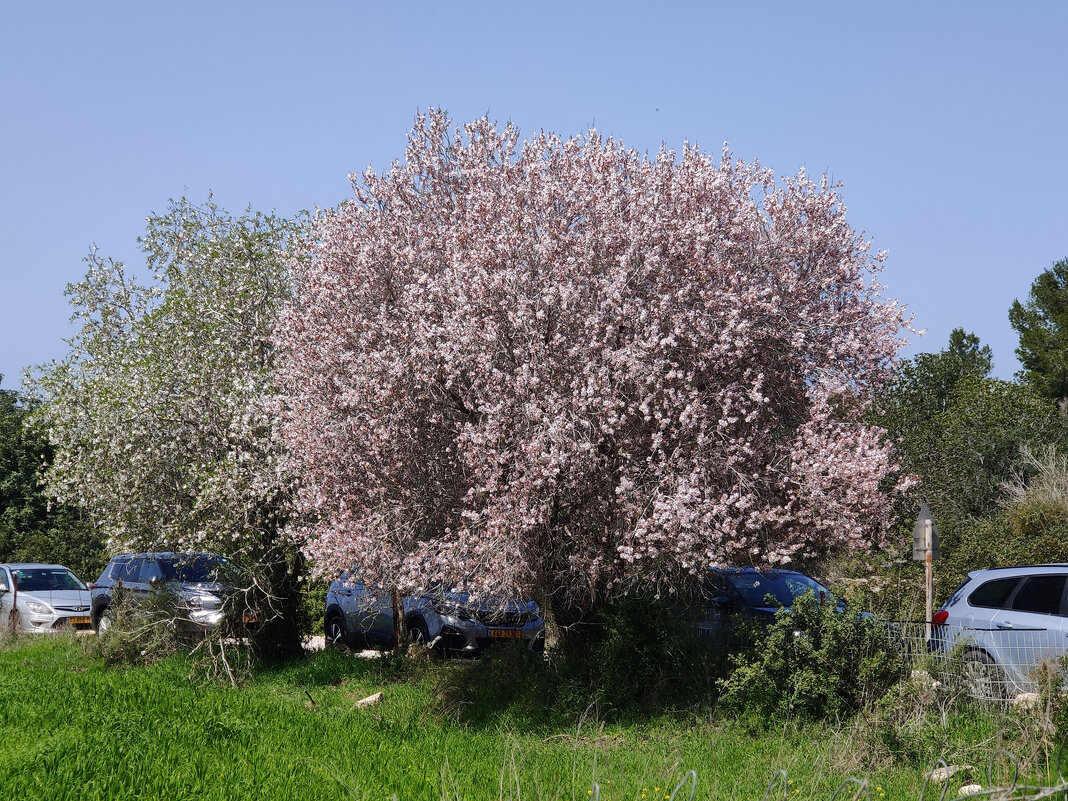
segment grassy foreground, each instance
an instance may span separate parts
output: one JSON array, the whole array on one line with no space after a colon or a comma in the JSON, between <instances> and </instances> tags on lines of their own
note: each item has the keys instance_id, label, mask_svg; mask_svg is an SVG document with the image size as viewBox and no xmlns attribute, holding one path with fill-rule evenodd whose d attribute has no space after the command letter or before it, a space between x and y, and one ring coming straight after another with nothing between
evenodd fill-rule
<instances>
[{"instance_id":1,"label":"grassy foreground","mask_svg":"<svg viewBox=\"0 0 1068 801\"><path fill-rule=\"evenodd\" d=\"M872 799L917 798L925 765L907 763L880 769L842 757L857 749L832 727L790 727L758 736L729 721L709 721L707 711L637 716L626 724L601 724L593 707L571 710L539 708L529 692L471 691L470 682L486 682L483 665L430 663L413 668L392 660L362 660L334 652L318 653L299 663L255 673L241 689L192 679L188 659L179 655L148 667L108 667L92 652L90 639L20 639L0 646L0 783L19 799L310 799L391 799L418 801L512 799L588 801L593 780L600 784L602 801L664 801L689 769L698 772L696 799L762 799L777 769L788 771L790 798L827 798L848 774L868 779ZM987 723L973 721L946 733L946 748L953 749L952 738L984 739L992 735ZM360 709L355 702L381 690L382 702ZM469 687L445 704L441 699L466 682Z\"/></svg>"}]
</instances>

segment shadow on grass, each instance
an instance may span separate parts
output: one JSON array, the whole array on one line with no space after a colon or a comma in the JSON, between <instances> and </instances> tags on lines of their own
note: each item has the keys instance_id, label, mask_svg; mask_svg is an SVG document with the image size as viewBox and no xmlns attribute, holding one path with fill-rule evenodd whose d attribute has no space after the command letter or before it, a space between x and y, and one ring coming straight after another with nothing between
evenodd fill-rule
<instances>
[{"instance_id":1,"label":"shadow on grass","mask_svg":"<svg viewBox=\"0 0 1068 801\"><path fill-rule=\"evenodd\" d=\"M707 652L691 652L684 663L664 658L660 651L630 651L620 662L606 661L604 651L593 647L589 652L567 658L555 654L551 660L509 644L499 644L478 659L444 665L430 674L436 714L467 726L493 728L501 726L554 732L571 731L584 722L640 724L665 718L688 719L707 716L714 704L718 666Z\"/></svg>"}]
</instances>

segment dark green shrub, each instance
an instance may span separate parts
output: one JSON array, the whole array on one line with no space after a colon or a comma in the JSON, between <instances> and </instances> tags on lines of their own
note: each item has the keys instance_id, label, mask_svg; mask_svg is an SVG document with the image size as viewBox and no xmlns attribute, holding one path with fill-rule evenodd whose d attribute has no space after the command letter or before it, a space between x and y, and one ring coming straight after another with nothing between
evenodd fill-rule
<instances>
[{"instance_id":1,"label":"dark green shrub","mask_svg":"<svg viewBox=\"0 0 1068 801\"><path fill-rule=\"evenodd\" d=\"M555 667L547 663L542 654L532 654L522 642L502 641L489 648L479 658L422 663L407 656L396 659L397 667L405 669L401 680L410 680L409 671L433 664L434 670L421 672L433 679L436 711L444 716L468 724L485 725L492 722L527 729L536 728L552 720L554 703L559 699L564 686ZM381 661L384 667L390 656Z\"/></svg>"},{"instance_id":2,"label":"dark green shrub","mask_svg":"<svg viewBox=\"0 0 1068 801\"><path fill-rule=\"evenodd\" d=\"M121 585L114 588L111 603L106 611L112 622L106 632L101 631L88 642L90 648L108 665L140 665L151 664L189 647L175 619L174 610L178 602L173 593L166 592L150 593L140 601L134 601Z\"/></svg>"},{"instance_id":3,"label":"dark green shrub","mask_svg":"<svg viewBox=\"0 0 1068 801\"><path fill-rule=\"evenodd\" d=\"M833 604L822 604L811 592L796 600L791 608L778 610L772 625L752 628L752 646L731 657L733 671L721 683L720 708L769 724L789 719L818 720L843 718L856 714L868 701L881 696L906 673L906 660L892 627L884 622L837 609Z\"/></svg>"},{"instance_id":4,"label":"dark green shrub","mask_svg":"<svg viewBox=\"0 0 1068 801\"><path fill-rule=\"evenodd\" d=\"M641 593L632 593L609 602L603 608L598 635L591 640L587 667L590 684L598 699L607 706L618 709L641 706L665 709L691 708L711 701L715 696L717 680L722 676L726 662L722 650L699 638L687 619L686 611L692 604Z\"/></svg>"},{"instance_id":5,"label":"dark green shrub","mask_svg":"<svg viewBox=\"0 0 1068 801\"><path fill-rule=\"evenodd\" d=\"M253 655L249 649L242 617L245 606L241 594L228 599L225 608L229 614L220 626L206 629L193 624L183 616L184 600L166 585L134 599L121 585L113 588L112 601L105 612L111 623L87 642L87 648L109 665L147 665L156 663L178 653L186 654L191 678L222 681L234 685L242 683L249 673Z\"/></svg>"},{"instance_id":6,"label":"dark green shrub","mask_svg":"<svg viewBox=\"0 0 1068 801\"><path fill-rule=\"evenodd\" d=\"M716 652L708 641L700 640L684 616L685 605L641 594L633 594L604 603L594 621L588 622L580 645L564 653L553 649L546 655L532 654L519 643L497 643L478 659L462 663L445 663L434 671L439 710L462 721L482 723L502 719L527 726L574 726L576 720L631 719L711 708L726 661L721 651Z\"/></svg>"}]
</instances>

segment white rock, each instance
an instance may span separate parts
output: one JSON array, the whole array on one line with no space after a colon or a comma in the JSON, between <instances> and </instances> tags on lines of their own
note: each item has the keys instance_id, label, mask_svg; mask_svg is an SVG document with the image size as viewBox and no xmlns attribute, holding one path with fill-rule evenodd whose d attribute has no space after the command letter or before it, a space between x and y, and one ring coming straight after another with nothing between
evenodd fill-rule
<instances>
[{"instance_id":1,"label":"white rock","mask_svg":"<svg viewBox=\"0 0 1068 801\"><path fill-rule=\"evenodd\" d=\"M1031 709L1037 706L1040 700L1039 694L1034 692L1024 692L1015 696L1012 702L1014 707L1022 709Z\"/></svg>"},{"instance_id":2,"label":"white rock","mask_svg":"<svg viewBox=\"0 0 1068 801\"><path fill-rule=\"evenodd\" d=\"M945 783L950 777L959 772L966 770L971 770L973 766L967 765L956 765L952 766L947 766L936 768L925 775L932 781L939 783Z\"/></svg>"},{"instance_id":3,"label":"white rock","mask_svg":"<svg viewBox=\"0 0 1068 801\"><path fill-rule=\"evenodd\" d=\"M980 794L983 790L981 785L972 783L972 784L963 785L958 792L958 797L964 797Z\"/></svg>"},{"instance_id":4,"label":"white rock","mask_svg":"<svg viewBox=\"0 0 1068 801\"><path fill-rule=\"evenodd\" d=\"M382 700L383 696L383 692L381 691L370 696L364 698L356 702L355 707L364 707L376 704Z\"/></svg>"}]
</instances>

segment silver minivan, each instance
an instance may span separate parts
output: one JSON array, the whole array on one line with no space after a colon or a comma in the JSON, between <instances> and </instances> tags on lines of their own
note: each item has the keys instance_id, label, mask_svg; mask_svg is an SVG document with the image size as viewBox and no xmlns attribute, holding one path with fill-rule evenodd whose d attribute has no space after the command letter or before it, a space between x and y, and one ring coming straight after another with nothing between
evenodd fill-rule
<instances>
[{"instance_id":1,"label":"silver minivan","mask_svg":"<svg viewBox=\"0 0 1068 801\"><path fill-rule=\"evenodd\" d=\"M14 626L18 631L28 633L44 633L66 628L90 629L90 592L87 586L67 568L59 565L36 563L0 564L0 627Z\"/></svg>"}]
</instances>

